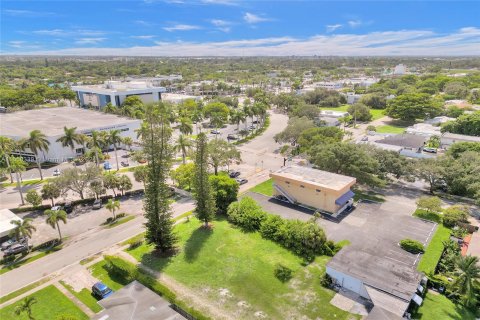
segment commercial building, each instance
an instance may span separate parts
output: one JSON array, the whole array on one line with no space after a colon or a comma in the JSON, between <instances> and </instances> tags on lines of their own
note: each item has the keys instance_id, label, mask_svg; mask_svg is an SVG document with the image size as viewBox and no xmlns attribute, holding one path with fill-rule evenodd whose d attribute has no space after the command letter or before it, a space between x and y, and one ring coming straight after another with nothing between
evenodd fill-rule
<instances>
[{"instance_id":1,"label":"commercial building","mask_svg":"<svg viewBox=\"0 0 480 320\"><path fill-rule=\"evenodd\" d=\"M20 218L11 211L8 209L1 209L0 212L0 239L3 239L9 235L10 233L15 227L11 222L13 220L22 221L22 219Z\"/></svg>"},{"instance_id":2,"label":"commercial building","mask_svg":"<svg viewBox=\"0 0 480 320\"><path fill-rule=\"evenodd\" d=\"M274 196L280 196L285 198L291 203L297 204L336 215L340 213L353 203L353 198L354 194L350 189L356 182L355 178L306 167L302 167L293 165L284 167L277 171L270 174L270 176L273 180Z\"/></svg>"},{"instance_id":3,"label":"commercial building","mask_svg":"<svg viewBox=\"0 0 480 320\"><path fill-rule=\"evenodd\" d=\"M157 86L158 81L146 80L142 81L107 81L101 85L92 85L72 86L72 90L75 91L82 107L92 106L97 108L101 108L110 103L115 106L120 106L128 96L137 96L145 103L155 102L161 100L161 94L167 90L163 87Z\"/></svg>"},{"instance_id":4,"label":"commercial building","mask_svg":"<svg viewBox=\"0 0 480 320\"><path fill-rule=\"evenodd\" d=\"M135 141L138 139L135 130L139 129L142 121L135 119L131 119L111 114L107 114L95 111L71 107L63 107L59 108L49 108L15 112L14 113L0 114L0 135L9 137L17 141L27 137L32 130L39 130L46 135L47 139L50 143L48 151L41 152L38 156L40 157L40 161L47 161L60 163L84 153L84 146L76 144L73 149L68 147L64 147L57 140L64 135L64 127L75 127L77 133L82 133L88 136L93 131L101 131L120 130L120 137L130 137ZM24 150L17 150L12 154L21 155L27 161L32 162L36 162L36 155L28 149Z\"/></svg>"}]
</instances>

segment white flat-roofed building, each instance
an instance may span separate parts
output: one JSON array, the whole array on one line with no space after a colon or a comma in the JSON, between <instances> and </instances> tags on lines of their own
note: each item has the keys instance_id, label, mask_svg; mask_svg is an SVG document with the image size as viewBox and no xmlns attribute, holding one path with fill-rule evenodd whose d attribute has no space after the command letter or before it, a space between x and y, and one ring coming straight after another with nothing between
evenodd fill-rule
<instances>
[{"instance_id":1,"label":"white flat-roofed building","mask_svg":"<svg viewBox=\"0 0 480 320\"><path fill-rule=\"evenodd\" d=\"M115 115L80 108L68 107L62 107L60 108L52 108L40 109L3 114L0 114L0 135L5 136L17 141L28 136L29 132L35 130L39 130L45 134L50 143L48 151L42 152L38 155L41 161L47 161L60 163L84 153L84 149L82 145L76 144L73 150L68 147L64 147L56 140L63 136L65 126L69 128L76 127L76 132L90 135L92 131L101 131L120 130L120 137L131 137L135 142L137 139L136 129L140 128L141 121L137 119L132 119ZM23 156L26 161L32 162L36 162L36 156L28 149L24 150L17 150L14 154Z\"/></svg>"},{"instance_id":2,"label":"white flat-roofed building","mask_svg":"<svg viewBox=\"0 0 480 320\"><path fill-rule=\"evenodd\" d=\"M155 81L148 80L142 81L137 80L133 81L107 81L101 85L90 85L72 86L72 90L75 91L82 107L92 106L97 108L101 108L110 103L115 106L121 106L125 99L130 96L138 96L144 103L148 103L160 101L162 93L166 92L165 87L157 86Z\"/></svg>"},{"instance_id":3,"label":"white flat-roofed building","mask_svg":"<svg viewBox=\"0 0 480 320\"><path fill-rule=\"evenodd\" d=\"M321 110L319 115L320 117L337 118L341 118L349 115L349 113L345 111L324 110L323 110Z\"/></svg>"},{"instance_id":4,"label":"white flat-roofed building","mask_svg":"<svg viewBox=\"0 0 480 320\"><path fill-rule=\"evenodd\" d=\"M447 132L442 135L440 139L441 143L441 147L446 149L450 146L455 143L462 142L473 142L480 143L480 136L472 136Z\"/></svg>"},{"instance_id":5,"label":"white flat-roofed building","mask_svg":"<svg viewBox=\"0 0 480 320\"><path fill-rule=\"evenodd\" d=\"M1 209L0 212L0 239L1 239L8 236L9 234L15 227L11 222L12 220L23 221L23 220L8 209Z\"/></svg>"},{"instance_id":6,"label":"white flat-roofed building","mask_svg":"<svg viewBox=\"0 0 480 320\"><path fill-rule=\"evenodd\" d=\"M331 90L338 90L343 88L343 83L341 82L316 82L318 83L314 83L314 86L318 88L323 88Z\"/></svg>"}]
</instances>

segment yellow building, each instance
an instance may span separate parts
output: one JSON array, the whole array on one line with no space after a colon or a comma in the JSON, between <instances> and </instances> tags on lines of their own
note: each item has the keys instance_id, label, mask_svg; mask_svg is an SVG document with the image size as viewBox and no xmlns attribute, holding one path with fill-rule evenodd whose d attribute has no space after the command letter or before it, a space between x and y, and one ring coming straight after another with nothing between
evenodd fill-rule
<instances>
[{"instance_id":1,"label":"yellow building","mask_svg":"<svg viewBox=\"0 0 480 320\"><path fill-rule=\"evenodd\" d=\"M279 197L283 197L291 203L293 203L316 209L320 211L336 214L340 213L353 204L353 198L354 194L350 189L356 182L355 178L306 167L294 166L287 166L269 175L273 179L274 196Z\"/></svg>"}]
</instances>

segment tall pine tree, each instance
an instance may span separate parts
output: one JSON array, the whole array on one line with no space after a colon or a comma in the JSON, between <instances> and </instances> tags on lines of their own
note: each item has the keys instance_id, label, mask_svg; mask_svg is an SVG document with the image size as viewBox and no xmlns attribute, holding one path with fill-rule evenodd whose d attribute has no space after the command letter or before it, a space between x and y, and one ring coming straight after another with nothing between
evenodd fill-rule
<instances>
[{"instance_id":1,"label":"tall pine tree","mask_svg":"<svg viewBox=\"0 0 480 320\"><path fill-rule=\"evenodd\" d=\"M208 163L208 154L207 137L205 133L201 133L197 136L196 147L195 172L194 185L194 195L196 202L196 214L197 218L205 223L205 227L208 227L208 223L212 220L215 212L216 212L215 203L209 180Z\"/></svg>"},{"instance_id":2,"label":"tall pine tree","mask_svg":"<svg viewBox=\"0 0 480 320\"><path fill-rule=\"evenodd\" d=\"M153 105L148 105L145 109L145 122L142 126L141 133L144 151L148 162L147 169L148 173L145 183L144 214L147 220L146 225L146 239L148 243L154 244L157 252L162 253L168 252L174 249L177 240L177 236L173 233L173 223L171 210L169 201L170 191L167 182L172 163L173 151L170 141L172 134L168 118L168 107L161 103Z\"/></svg>"}]
</instances>

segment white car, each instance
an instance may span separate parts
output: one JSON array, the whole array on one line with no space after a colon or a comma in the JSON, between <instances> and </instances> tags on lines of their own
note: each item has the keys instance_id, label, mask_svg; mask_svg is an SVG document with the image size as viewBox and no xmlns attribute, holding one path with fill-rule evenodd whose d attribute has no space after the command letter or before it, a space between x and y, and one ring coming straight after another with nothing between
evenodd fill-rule
<instances>
[{"instance_id":1,"label":"white car","mask_svg":"<svg viewBox=\"0 0 480 320\"><path fill-rule=\"evenodd\" d=\"M53 176L60 176L61 172L59 169L55 169L53 172Z\"/></svg>"}]
</instances>

